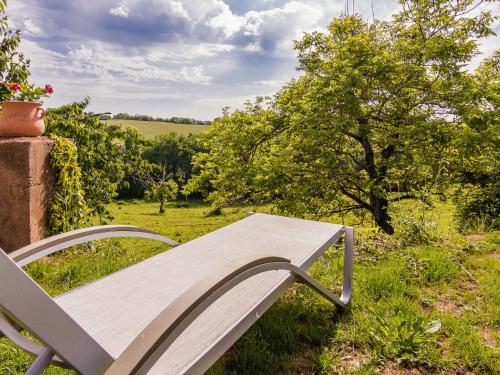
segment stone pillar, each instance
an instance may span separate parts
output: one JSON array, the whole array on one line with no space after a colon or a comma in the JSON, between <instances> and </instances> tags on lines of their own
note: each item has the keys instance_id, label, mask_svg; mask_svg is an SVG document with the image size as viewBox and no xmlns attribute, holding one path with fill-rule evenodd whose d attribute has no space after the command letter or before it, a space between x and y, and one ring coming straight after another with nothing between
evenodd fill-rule
<instances>
[{"instance_id":1,"label":"stone pillar","mask_svg":"<svg viewBox=\"0 0 500 375\"><path fill-rule=\"evenodd\" d=\"M46 230L47 209L53 190L54 180L49 161L49 156L53 143L48 137L0 137L0 248L7 252L11 252L21 247L43 238Z\"/></svg>"}]
</instances>

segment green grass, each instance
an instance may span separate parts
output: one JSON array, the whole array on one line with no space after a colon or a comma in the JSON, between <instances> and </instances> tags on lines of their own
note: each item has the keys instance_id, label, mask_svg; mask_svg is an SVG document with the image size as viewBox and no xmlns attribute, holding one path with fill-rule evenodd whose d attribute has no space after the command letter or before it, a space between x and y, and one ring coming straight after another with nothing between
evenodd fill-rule
<instances>
[{"instance_id":1,"label":"green grass","mask_svg":"<svg viewBox=\"0 0 500 375\"><path fill-rule=\"evenodd\" d=\"M153 138L159 135L168 134L172 132L183 135L194 134L199 134L209 129L209 125L198 125L180 124L164 122L148 121L126 120L107 120L106 123L115 125L119 125L123 127L129 127L138 129L146 138Z\"/></svg>"},{"instance_id":2,"label":"green grass","mask_svg":"<svg viewBox=\"0 0 500 375\"><path fill-rule=\"evenodd\" d=\"M233 374L308 374L446 373L500 374L500 363L498 345L500 338L500 257L499 253L500 233L496 232L462 235L452 228L453 205L441 203L427 213L425 219L432 218L436 224L430 244L427 236L421 236L420 214L399 229L413 240L408 242L381 234L368 224L356 228L357 240L355 259L353 304L348 311L342 312L330 305L306 287L297 284L277 302L209 371L210 375ZM78 247L36 262L28 268L29 273L52 295L59 294L166 250L164 246L140 240L124 239L102 241L91 246ZM206 216L210 208L199 202L169 202L165 215L158 214L158 204L139 201L120 201L110 205L115 223L131 224L153 229L180 242L186 242L244 217L248 211L270 211L267 207L241 207L224 209L221 216ZM340 292L342 269L341 245L332 248L311 268L311 275L336 292ZM29 365L31 358L3 339L0 343L0 374L21 374ZM72 372L51 367L45 374L68 374ZM437 320L442 325L438 332L426 332ZM411 212L412 202L405 202L401 210Z\"/></svg>"}]
</instances>

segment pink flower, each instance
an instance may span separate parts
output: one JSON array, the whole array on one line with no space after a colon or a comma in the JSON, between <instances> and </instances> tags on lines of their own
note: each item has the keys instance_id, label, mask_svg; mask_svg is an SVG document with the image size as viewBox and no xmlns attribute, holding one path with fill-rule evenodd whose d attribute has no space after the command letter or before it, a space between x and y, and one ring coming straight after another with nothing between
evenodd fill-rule
<instances>
[{"instance_id":1,"label":"pink flower","mask_svg":"<svg viewBox=\"0 0 500 375\"><path fill-rule=\"evenodd\" d=\"M44 90L46 94L52 94L53 92L53 87L51 85L47 84L47 86L46 84Z\"/></svg>"},{"instance_id":2,"label":"pink flower","mask_svg":"<svg viewBox=\"0 0 500 375\"><path fill-rule=\"evenodd\" d=\"M18 83L9 83L8 85L10 89L10 90L17 91L21 90L21 85Z\"/></svg>"}]
</instances>

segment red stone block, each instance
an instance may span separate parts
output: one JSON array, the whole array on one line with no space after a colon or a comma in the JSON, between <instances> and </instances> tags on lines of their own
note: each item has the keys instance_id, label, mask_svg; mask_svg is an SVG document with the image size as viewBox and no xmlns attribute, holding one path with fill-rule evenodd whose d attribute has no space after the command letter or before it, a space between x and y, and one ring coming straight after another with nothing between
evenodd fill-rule
<instances>
[{"instance_id":1,"label":"red stone block","mask_svg":"<svg viewBox=\"0 0 500 375\"><path fill-rule=\"evenodd\" d=\"M53 143L48 137L26 137L6 138L0 137L0 247L7 252L11 252L23 246L44 238L46 227L48 205L53 192L54 180L49 161L50 153Z\"/></svg>"}]
</instances>

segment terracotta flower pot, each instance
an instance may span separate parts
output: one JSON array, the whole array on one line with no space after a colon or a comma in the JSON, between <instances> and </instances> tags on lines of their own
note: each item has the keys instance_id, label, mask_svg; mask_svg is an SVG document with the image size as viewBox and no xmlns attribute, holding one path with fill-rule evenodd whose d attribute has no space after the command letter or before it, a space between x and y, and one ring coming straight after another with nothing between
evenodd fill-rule
<instances>
[{"instance_id":1,"label":"terracotta flower pot","mask_svg":"<svg viewBox=\"0 0 500 375\"><path fill-rule=\"evenodd\" d=\"M40 136L44 133L45 127L43 118L45 112L40 102L32 102L13 101L9 102L4 102L0 103L2 110L2 114L0 117L0 136L22 136L33 137Z\"/></svg>"}]
</instances>

